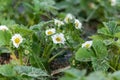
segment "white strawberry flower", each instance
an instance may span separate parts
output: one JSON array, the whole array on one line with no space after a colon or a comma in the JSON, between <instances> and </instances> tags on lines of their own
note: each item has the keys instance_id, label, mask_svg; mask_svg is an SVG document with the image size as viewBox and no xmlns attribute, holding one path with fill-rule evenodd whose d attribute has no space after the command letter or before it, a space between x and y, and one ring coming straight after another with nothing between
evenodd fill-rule
<instances>
[{"instance_id":1,"label":"white strawberry flower","mask_svg":"<svg viewBox=\"0 0 120 80\"><path fill-rule=\"evenodd\" d=\"M65 41L64 34L62 33L58 33L56 34L52 36L51 35L53 42L53 43L57 44L61 43L64 44L66 40Z\"/></svg>"},{"instance_id":2,"label":"white strawberry flower","mask_svg":"<svg viewBox=\"0 0 120 80\"><path fill-rule=\"evenodd\" d=\"M86 47L84 48L90 48L92 45L93 41L86 41L86 42L82 44L82 48Z\"/></svg>"},{"instance_id":3,"label":"white strawberry flower","mask_svg":"<svg viewBox=\"0 0 120 80\"><path fill-rule=\"evenodd\" d=\"M12 41L14 46L15 46L17 49L22 42L23 42L23 38L22 37L20 34L16 34L12 36L11 41Z\"/></svg>"},{"instance_id":4,"label":"white strawberry flower","mask_svg":"<svg viewBox=\"0 0 120 80\"><path fill-rule=\"evenodd\" d=\"M115 6L117 3L117 1L115 0L110 0L111 2L111 6Z\"/></svg>"},{"instance_id":5,"label":"white strawberry flower","mask_svg":"<svg viewBox=\"0 0 120 80\"><path fill-rule=\"evenodd\" d=\"M58 26L59 27L65 24L64 23L64 22L57 19L54 19L54 24Z\"/></svg>"},{"instance_id":6,"label":"white strawberry flower","mask_svg":"<svg viewBox=\"0 0 120 80\"><path fill-rule=\"evenodd\" d=\"M9 29L8 28L6 25L1 25L0 28L0 30L4 31Z\"/></svg>"},{"instance_id":7,"label":"white strawberry flower","mask_svg":"<svg viewBox=\"0 0 120 80\"><path fill-rule=\"evenodd\" d=\"M45 31L45 32L47 36L54 34L56 31L54 28L52 28Z\"/></svg>"},{"instance_id":8,"label":"white strawberry flower","mask_svg":"<svg viewBox=\"0 0 120 80\"><path fill-rule=\"evenodd\" d=\"M75 23L74 21L75 27L77 29L81 29L82 27L82 23L77 19L75 19Z\"/></svg>"},{"instance_id":9,"label":"white strawberry flower","mask_svg":"<svg viewBox=\"0 0 120 80\"><path fill-rule=\"evenodd\" d=\"M65 23L69 23L72 19L73 21L73 17L74 18L72 14L68 13L65 18L65 20L64 18Z\"/></svg>"}]
</instances>

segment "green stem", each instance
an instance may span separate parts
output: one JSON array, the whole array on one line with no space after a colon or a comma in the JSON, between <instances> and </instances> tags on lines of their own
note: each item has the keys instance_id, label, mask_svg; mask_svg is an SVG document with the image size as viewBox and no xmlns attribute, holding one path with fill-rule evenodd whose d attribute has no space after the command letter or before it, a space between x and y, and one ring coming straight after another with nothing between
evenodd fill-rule
<instances>
[{"instance_id":1,"label":"green stem","mask_svg":"<svg viewBox=\"0 0 120 80\"><path fill-rule=\"evenodd\" d=\"M32 55L39 68L41 68L42 65L42 69L43 67L46 72L47 72L47 71L44 65L39 59L39 57L32 53ZM41 64L41 65L40 66L40 64Z\"/></svg>"},{"instance_id":2,"label":"green stem","mask_svg":"<svg viewBox=\"0 0 120 80\"><path fill-rule=\"evenodd\" d=\"M18 51L20 62L21 65L23 65L23 61L22 58L23 60L22 55L21 51Z\"/></svg>"},{"instance_id":3,"label":"green stem","mask_svg":"<svg viewBox=\"0 0 120 80\"><path fill-rule=\"evenodd\" d=\"M60 51L60 52L56 54L48 60L48 64L49 63L54 60L57 56L64 52L64 50Z\"/></svg>"},{"instance_id":4,"label":"green stem","mask_svg":"<svg viewBox=\"0 0 120 80\"><path fill-rule=\"evenodd\" d=\"M50 56L55 47L53 46L49 51L47 54L46 58L48 59Z\"/></svg>"},{"instance_id":5,"label":"green stem","mask_svg":"<svg viewBox=\"0 0 120 80\"><path fill-rule=\"evenodd\" d=\"M117 70L108 63L105 64L110 67L114 72ZM106 57L105 60L108 60Z\"/></svg>"},{"instance_id":6,"label":"green stem","mask_svg":"<svg viewBox=\"0 0 120 80\"><path fill-rule=\"evenodd\" d=\"M71 49L72 52L74 49L74 47L70 44L68 40L66 40L67 47L68 45Z\"/></svg>"},{"instance_id":7,"label":"green stem","mask_svg":"<svg viewBox=\"0 0 120 80\"><path fill-rule=\"evenodd\" d=\"M97 57L97 53L98 54L95 48L94 49L94 45L92 48L94 51L95 56Z\"/></svg>"},{"instance_id":8,"label":"green stem","mask_svg":"<svg viewBox=\"0 0 120 80\"><path fill-rule=\"evenodd\" d=\"M46 57L49 50L51 46L51 43L47 45L42 55L43 59L44 58Z\"/></svg>"},{"instance_id":9,"label":"green stem","mask_svg":"<svg viewBox=\"0 0 120 80\"><path fill-rule=\"evenodd\" d=\"M108 65L115 73L116 69L112 67L112 66L107 63L105 64Z\"/></svg>"}]
</instances>

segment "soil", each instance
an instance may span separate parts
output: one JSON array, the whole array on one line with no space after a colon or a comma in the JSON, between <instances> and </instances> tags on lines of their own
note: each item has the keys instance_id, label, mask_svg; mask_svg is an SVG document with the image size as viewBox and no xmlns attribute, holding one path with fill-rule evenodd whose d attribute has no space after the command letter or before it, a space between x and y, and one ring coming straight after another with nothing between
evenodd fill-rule
<instances>
[{"instance_id":1,"label":"soil","mask_svg":"<svg viewBox=\"0 0 120 80\"><path fill-rule=\"evenodd\" d=\"M10 54L8 53L2 53L0 56L0 63L1 65L6 64L8 64L10 61Z\"/></svg>"}]
</instances>

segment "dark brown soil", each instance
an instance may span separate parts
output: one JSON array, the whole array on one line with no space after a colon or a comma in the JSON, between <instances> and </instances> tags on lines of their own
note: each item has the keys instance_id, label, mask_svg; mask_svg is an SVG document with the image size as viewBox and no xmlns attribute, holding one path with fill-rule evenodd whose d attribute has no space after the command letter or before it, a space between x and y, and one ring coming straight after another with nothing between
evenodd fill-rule
<instances>
[{"instance_id":1,"label":"dark brown soil","mask_svg":"<svg viewBox=\"0 0 120 80\"><path fill-rule=\"evenodd\" d=\"M0 64L8 64L10 61L10 53L2 53L0 56Z\"/></svg>"}]
</instances>

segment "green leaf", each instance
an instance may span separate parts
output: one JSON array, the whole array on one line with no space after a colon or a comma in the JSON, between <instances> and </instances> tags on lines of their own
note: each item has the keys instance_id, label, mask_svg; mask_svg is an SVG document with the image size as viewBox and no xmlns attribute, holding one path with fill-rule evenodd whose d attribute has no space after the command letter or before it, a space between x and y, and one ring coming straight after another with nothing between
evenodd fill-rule
<instances>
[{"instance_id":1,"label":"green leaf","mask_svg":"<svg viewBox=\"0 0 120 80\"><path fill-rule=\"evenodd\" d=\"M93 72L95 73L91 73L88 77L87 76L85 80L109 80L106 78L106 74L103 72Z\"/></svg>"},{"instance_id":2,"label":"green leaf","mask_svg":"<svg viewBox=\"0 0 120 80\"><path fill-rule=\"evenodd\" d=\"M100 30L99 28L97 32L100 34L108 36L112 36L111 35L107 29L105 28L101 28Z\"/></svg>"},{"instance_id":3,"label":"green leaf","mask_svg":"<svg viewBox=\"0 0 120 80\"><path fill-rule=\"evenodd\" d=\"M49 75L44 71L39 68L35 68L30 66L15 66L14 69L18 74L25 75L31 77L37 78L38 77L44 77Z\"/></svg>"},{"instance_id":4,"label":"green leaf","mask_svg":"<svg viewBox=\"0 0 120 80\"><path fill-rule=\"evenodd\" d=\"M25 6L33 10L34 12L34 14L38 14L43 11L44 13L44 11L49 12L51 12L53 14L57 13L56 9L55 5L54 7L55 1L53 0L32 0L33 5L32 3L32 5L27 3L24 4Z\"/></svg>"},{"instance_id":5,"label":"green leaf","mask_svg":"<svg viewBox=\"0 0 120 80\"><path fill-rule=\"evenodd\" d=\"M37 24L30 27L30 30L41 30L45 27L43 26L46 26L51 23L53 23L53 20L52 20L45 22L43 21Z\"/></svg>"},{"instance_id":6,"label":"green leaf","mask_svg":"<svg viewBox=\"0 0 120 80\"><path fill-rule=\"evenodd\" d=\"M85 76L86 72L86 70L82 70L80 71L74 68L71 68L65 71L65 76L59 79L62 80L82 80L83 76Z\"/></svg>"},{"instance_id":7,"label":"green leaf","mask_svg":"<svg viewBox=\"0 0 120 80\"><path fill-rule=\"evenodd\" d=\"M15 33L19 33L23 35L24 36L29 36L33 34L33 31L24 27L22 27L18 25L19 26L15 25L17 26L13 26L13 28L12 28Z\"/></svg>"},{"instance_id":8,"label":"green leaf","mask_svg":"<svg viewBox=\"0 0 120 80\"><path fill-rule=\"evenodd\" d=\"M11 33L8 31L0 31L0 46L2 46L9 45L11 37Z\"/></svg>"},{"instance_id":9,"label":"green leaf","mask_svg":"<svg viewBox=\"0 0 120 80\"><path fill-rule=\"evenodd\" d=\"M116 32L114 36L118 38L120 38L120 32L117 33Z\"/></svg>"},{"instance_id":10,"label":"green leaf","mask_svg":"<svg viewBox=\"0 0 120 80\"><path fill-rule=\"evenodd\" d=\"M112 45L110 44L114 43L114 40L112 39L107 39L103 41L105 44L106 45Z\"/></svg>"},{"instance_id":11,"label":"green leaf","mask_svg":"<svg viewBox=\"0 0 120 80\"><path fill-rule=\"evenodd\" d=\"M91 61L91 58L96 56L94 54L89 48L89 50L85 48L79 48L77 52L75 54L75 59L81 61Z\"/></svg>"},{"instance_id":12,"label":"green leaf","mask_svg":"<svg viewBox=\"0 0 120 80\"><path fill-rule=\"evenodd\" d=\"M0 12L1 12L7 9L11 3L12 0L7 1L9 0L7 0L3 1L5 0L0 0Z\"/></svg>"},{"instance_id":13,"label":"green leaf","mask_svg":"<svg viewBox=\"0 0 120 80\"><path fill-rule=\"evenodd\" d=\"M107 71L109 67L107 64L109 63L105 60L100 60L96 58L93 58L92 61L92 66L95 71Z\"/></svg>"},{"instance_id":14,"label":"green leaf","mask_svg":"<svg viewBox=\"0 0 120 80\"><path fill-rule=\"evenodd\" d=\"M5 53L10 53L10 52L7 48L3 47L0 47L0 54Z\"/></svg>"},{"instance_id":15,"label":"green leaf","mask_svg":"<svg viewBox=\"0 0 120 80\"><path fill-rule=\"evenodd\" d=\"M1 65L0 68L0 74L7 77L11 77L16 76L16 72L13 70L13 66L11 65L6 65L8 64L4 65Z\"/></svg>"},{"instance_id":16,"label":"green leaf","mask_svg":"<svg viewBox=\"0 0 120 80\"><path fill-rule=\"evenodd\" d=\"M93 35L88 38L93 39L98 39L103 40L103 37L100 35Z\"/></svg>"},{"instance_id":17,"label":"green leaf","mask_svg":"<svg viewBox=\"0 0 120 80\"><path fill-rule=\"evenodd\" d=\"M113 73L112 76L115 80L120 80L120 71L117 71Z\"/></svg>"},{"instance_id":18,"label":"green leaf","mask_svg":"<svg viewBox=\"0 0 120 80\"><path fill-rule=\"evenodd\" d=\"M77 77L75 78L80 77L81 77L85 75L86 74L86 70L79 71L79 70L72 68L67 70L66 69L65 73L70 76L73 77Z\"/></svg>"},{"instance_id":19,"label":"green leaf","mask_svg":"<svg viewBox=\"0 0 120 80\"><path fill-rule=\"evenodd\" d=\"M78 78L68 77L70 76L66 76L59 79L62 80L78 80Z\"/></svg>"},{"instance_id":20,"label":"green leaf","mask_svg":"<svg viewBox=\"0 0 120 80\"><path fill-rule=\"evenodd\" d=\"M82 77L79 73L74 73L74 71L73 70L75 69L71 70L70 73L70 74L74 75L78 74L76 75L80 75L80 76L74 77L70 75L69 75L69 71L68 73L64 73L66 74L61 78L58 80L120 80L120 71L117 71L113 73L107 73L104 71L97 71L90 73L88 76L82 75ZM82 73L82 71L80 71L77 69L74 70L76 71L77 70L77 72L79 72L78 71ZM84 73L85 72L83 72L83 73ZM71 72L71 71L72 71L72 72Z\"/></svg>"},{"instance_id":21,"label":"green leaf","mask_svg":"<svg viewBox=\"0 0 120 80\"><path fill-rule=\"evenodd\" d=\"M114 35L116 33L117 29L117 23L116 25L115 21L111 21L107 22L103 22L103 23L106 28L110 33L112 35Z\"/></svg>"},{"instance_id":22,"label":"green leaf","mask_svg":"<svg viewBox=\"0 0 120 80\"><path fill-rule=\"evenodd\" d=\"M96 56L98 59L102 59L106 57L107 57L108 53L107 51L107 47L105 45L102 40L93 40L93 45L92 45L94 49L94 51L96 55Z\"/></svg>"}]
</instances>

